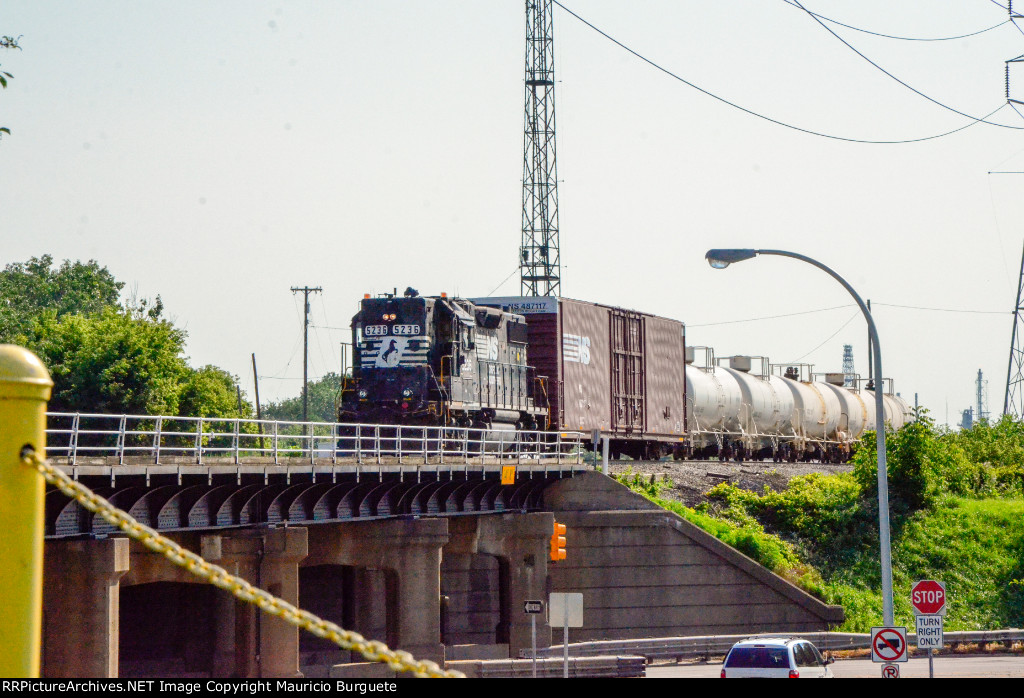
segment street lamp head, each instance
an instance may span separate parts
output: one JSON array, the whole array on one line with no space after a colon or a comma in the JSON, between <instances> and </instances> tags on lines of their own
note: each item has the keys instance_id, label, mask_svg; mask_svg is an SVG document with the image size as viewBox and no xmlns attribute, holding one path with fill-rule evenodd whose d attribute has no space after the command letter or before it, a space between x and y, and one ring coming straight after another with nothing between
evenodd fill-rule
<instances>
[{"instance_id":1,"label":"street lamp head","mask_svg":"<svg viewBox=\"0 0 1024 698\"><path fill-rule=\"evenodd\" d=\"M706 254L706 258L712 268L719 269L724 269L732 263L742 261L753 258L757 255L757 251L753 249L711 249Z\"/></svg>"}]
</instances>

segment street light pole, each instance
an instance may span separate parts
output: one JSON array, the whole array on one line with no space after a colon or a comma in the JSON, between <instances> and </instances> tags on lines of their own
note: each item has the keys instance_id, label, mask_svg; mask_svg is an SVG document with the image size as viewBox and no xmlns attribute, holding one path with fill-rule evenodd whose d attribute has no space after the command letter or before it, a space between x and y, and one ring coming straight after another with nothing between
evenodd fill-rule
<instances>
[{"instance_id":1,"label":"street light pole","mask_svg":"<svg viewBox=\"0 0 1024 698\"><path fill-rule=\"evenodd\" d=\"M841 284L852 295L867 321L873 351L875 411L880 547L883 605L883 625L892 627L894 623L891 548L890 538L885 431L881 351L877 330L869 309L849 283L830 268L811 258L796 253L779 250L731 249L712 249L705 254L712 268L722 269L732 263L742 261L760 255L771 255L789 257L808 263L826 272Z\"/></svg>"}]
</instances>

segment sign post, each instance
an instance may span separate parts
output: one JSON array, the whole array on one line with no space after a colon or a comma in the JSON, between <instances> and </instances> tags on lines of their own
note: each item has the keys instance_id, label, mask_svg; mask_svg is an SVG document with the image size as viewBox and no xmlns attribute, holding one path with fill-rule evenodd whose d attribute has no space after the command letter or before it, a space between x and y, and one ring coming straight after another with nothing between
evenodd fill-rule
<instances>
[{"instance_id":1,"label":"sign post","mask_svg":"<svg viewBox=\"0 0 1024 698\"><path fill-rule=\"evenodd\" d=\"M583 627L583 593L552 593L549 597L549 624L560 618L563 629L563 678L568 678L568 627Z\"/></svg>"},{"instance_id":2,"label":"sign post","mask_svg":"<svg viewBox=\"0 0 1024 698\"><path fill-rule=\"evenodd\" d=\"M943 648L943 618L946 614L946 596L945 583L934 580L921 580L912 585L911 596L911 602L916 618L917 648L922 649L927 648L929 661L929 678L934 678L933 650Z\"/></svg>"},{"instance_id":3,"label":"sign post","mask_svg":"<svg viewBox=\"0 0 1024 698\"><path fill-rule=\"evenodd\" d=\"M537 679L537 647L536 624L536 618L538 614L543 613L544 607L543 601L539 600L526 600L524 603L524 612L530 616L531 620L532 660L532 677Z\"/></svg>"}]
</instances>

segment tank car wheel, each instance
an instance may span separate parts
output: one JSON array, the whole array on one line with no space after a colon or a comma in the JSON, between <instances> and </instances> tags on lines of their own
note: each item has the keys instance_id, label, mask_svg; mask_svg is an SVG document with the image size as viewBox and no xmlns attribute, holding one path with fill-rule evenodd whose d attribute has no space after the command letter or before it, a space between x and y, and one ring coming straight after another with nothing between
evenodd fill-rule
<instances>
[{"instance_id":1,"label":"tank car wheel","mask_svg":"<svg viewBox=\"0 0 1024 698\"><path fill-rule=\"evenodd\" d=\"M665 448L663 444L659 442L647 442L643 450L645 453L645 459L655 461L659 461L665 454Z\"/></svg>"}]
</instances>

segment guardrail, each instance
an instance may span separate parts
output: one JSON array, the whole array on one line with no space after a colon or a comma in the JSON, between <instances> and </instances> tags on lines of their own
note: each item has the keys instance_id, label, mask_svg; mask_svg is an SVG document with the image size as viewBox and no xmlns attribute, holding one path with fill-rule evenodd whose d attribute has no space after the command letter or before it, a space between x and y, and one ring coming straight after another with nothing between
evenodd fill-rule
<instances>
[{"instance_id":1,"label":"guardrail","mask_svg":"<svg viewBox=\"0 0 1024 698\"><path fill-rule=\"evenodd\" d=\"M658 660L724 656L735 643L741 640L757 637L798 637L811 641L820 651L870 649L870 634L831 632L782 632L735 635L703 636L601 641L573 643L569 645L569 653L571 657L622 655L642 656L648 661ZM982 631L958 631L944 632L944 645L996 643L1011 643L1024 641L1024 628ZM564 650L562 644L537 650L538 658L561 657ZM907 644L916 645L916 633L908 633ZM520 650L520 658L531 658L531 649Z\"/></svg>"},{"instance_id":2,"label":"guardrail","mask_svg":"<svg viewBox=\"0 0 1024 698\"><path fill-rule=\"evenodd\" d=\"M236 463L245 458L271 459L274 464L297 458L315 461L366 463L468 463L498 457L517 462L554 461L558 463L581 463L585 436L579 432L554 432L454 427L278 421L241 419L71 413L47 413L47 455L52 459L73 466L95 459L115 459L123 465L126 458L160 464L162 458L186 458L199 465L207 458L229 459Z\"/></svg>"},{"instance_id":3,"label":"guardrail","mask_svg":"<svg viewBox=\"0 0 1024 698\"><path fill-rule=\"evenodd\" d=\"M570 658L568 665L569 678L637 678L646 676L646 659L641 656L595 656ZM446 668L460 671L470 678L528 678L533 676L533 661L528 659L505 659L503 660L471 660L449 661L445 663ZM546 658L537 660L537 678L563 678L564 666L562 658L554 659Z\"/></svg>"}]
</instances>

